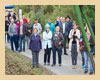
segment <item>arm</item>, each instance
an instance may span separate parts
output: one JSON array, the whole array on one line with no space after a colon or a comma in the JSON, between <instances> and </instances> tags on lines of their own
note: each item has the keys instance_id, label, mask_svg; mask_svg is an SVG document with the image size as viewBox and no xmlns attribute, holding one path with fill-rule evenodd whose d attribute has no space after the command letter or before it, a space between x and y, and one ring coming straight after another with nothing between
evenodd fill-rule
<instances>
[{"instance_id":1,"label":"arm","mask_svg":"<svg viewBox=\"0 0 100 80\"><path fill-rule=\"evenodd\" d=\"M69 34L69 35L70 40L73 36L72 33L72 29Z\"/></svg>"},{"instance_id":2,"label":"arm","mask_svg":"<svg viewBox=\"0 0 100 80\"><path fill-rule=\"evenodd\" d=\"M40 40L40 49L42 49L42 45L41 38L39 35L40 39L39 42Z\"/></svg>"},{"instance_id":3,"label":"arm","mask_svg":"<svg viewBox=\"0 0 100 80\"><path fill-rule=\"evenodd\" d=\"M40 22L39 25L39 35L41 33L42 29Z\"/></svg>"}]
</instances>

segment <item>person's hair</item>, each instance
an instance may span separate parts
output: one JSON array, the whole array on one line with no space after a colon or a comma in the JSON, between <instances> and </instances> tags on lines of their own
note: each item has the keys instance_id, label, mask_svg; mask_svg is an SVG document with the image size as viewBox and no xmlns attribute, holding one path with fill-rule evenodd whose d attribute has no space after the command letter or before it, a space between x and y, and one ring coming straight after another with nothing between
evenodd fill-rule
<instances>
[{"instance_id":1,"label":"person's hair","mask_svg":"<svg viewBox=\"0 0 100 80\"><path fill-rule=\"evenodd\" d=\"M46 27L50 27L50 25L48 24L46 24Z\"/></svg>"},{"instance_id":2,"label":"person's hair","mask_svg":"<svg viewBox=\"0 0 100 80\"><path fill-rule=\"evenodd\" d=\"M68 17L65 17L66 20L68 18L71 19L70 16L66 16Z\"/></svg>"},{"instance_id":3,"label":"person's hair","mask_svg":"<svg viewBox=\"0 0 100 80\"><path fill-rule=\"evenodd\" d=\"M35 19L35 21L38 21L38 19Z\"/></svg>"},{"instance_id":4,"label":"person's hair","mask_svg":"<svg viewBox=\"0 0 100 80\"><path fill-rule=\"evenodd\" d=\"M20 23L20 20L15 21L18 22Z\"/></svg>"},{"instance_id":5,"label":"person's hair","mask_svg":"<svg viewBox=\"0 0 100 80\"><path fill-rule=\"evenodd\" d=\"M55 27L58 28L59 27L59 29L60 31L60 27L59 26L57 26Z\"/></svg>"},{"instance_id":6,"label":"person's hair","mask_svg":"<svg viewBox=\"0 0 100 80\"><path fill-rule=\"evenodd\" d=\"M36 27L34 28L33 29L33 33L35 29L36 30L37 30L38 33L38 29Z\"/></svg>"},{"instance_id":7,"label":"person's hair","mask_svg":"<svg viewBox=\"0 0 100 80\"><path fill-rule=\"evenodd\" d=\"M73 25L77 25L76 21L73 21Z\"/></svg>"}]
</instances>

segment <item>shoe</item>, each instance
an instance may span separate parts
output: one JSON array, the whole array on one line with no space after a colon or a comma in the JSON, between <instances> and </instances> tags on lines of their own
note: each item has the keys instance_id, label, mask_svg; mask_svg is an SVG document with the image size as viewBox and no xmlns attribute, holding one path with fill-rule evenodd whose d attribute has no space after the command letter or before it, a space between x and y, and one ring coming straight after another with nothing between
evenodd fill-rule
<instances>
[{"instance_id":1,"label":"shoe","mask_svg":"<svg viewBox=\"0 0 100 80\"><path fill-rule=\"evenodd\" d=\"M52 67L56 65L54 64L51 65Z\"/></svg>"},{"instance_id":2,"label":"shoe","mask_svg":"<svg viewBox=\"0 0 100 80\"><path fill-rule=\"evenodd\" d=\"M69 55L66 53L64 53L64 55Z\"/></svg>"},{"instance_id":3,"label":"shoe","mask_svg":"<svg viewBox=\"0 0 100 80\"><path fill-rule=\"evenodd\" d=\"M18 52L22 52L20 49Z\"/></svg>"},{"instance_id":4,"label":"shoe","mask_svg":"<svg viewBox=\"0 0 100 80\"><path fill-rule=\"evenodd\" d=\"M61 64L59 64L59 67L61 67Z\"/></svg>"},{"instance_id":5,"label":"shoe","mask_svg":"<svg viewBox=\"0 0 100 80\"><path fill-rule=\"evenodd\" d=\"M50 64L51 63L48 63L48 67Z\"/></svg>"},{"instance_id":6,"label":"shoe","mask_svg":"<svg viewBox=\"0 0 100 80\"><path fill-rule=\"evenodd\" d=\"M75 66L73 64L72 69L75 69Z\"/></svg>"},{"instance_id":7,"label":"shoe","mask_svg":"<svg viewBox=\"0 0 100 80\"><path fill-rule=\"evenodd\" d=\"M83 63L81 67L84 68L84 67Z\"/></svg>"},{"instance_id":8,"label":"shoe","mask_svg":"<svg viewBox=\"0 0 100 80\"><path fill-rule=\"evenodd\" d=\"M38 68L39 68L39 66L35 66Z\"/></svg>"},{"instance_id":9,"label":"shoe","mask_svg":"<svg viewBox=\"0 0 100 80\"><path fill-rule=\"evenodd\" d=\"M94 73L92 72L88 73L91 75Z\"/></svg>"},{"instance_id":10,"label":"shoe","mask_svg":"<svg viewBox=\"0 0 100 80\"><path fill-rule=\"evenodd\" d=\"M22 51L25 52L25 50Z\"/></svg>"},{"instance_id":11,"label":"shoe","mask_svg":"<svg viewBox=\"0 0 100 80\"><path fill-rule=\"evenodd\" d=\"M74 68L76 69L77 67L75 64Z\"/></svg>"},{"instance_id":12,"label":"shoe","mask_svg":"<svg viewBox=\"0 0 100 80\"><path fill-rule=\"evenodd\" d=\"M88 71L84 71L85 74L89 72Z\"/></svg>"},{"instance_id":13,"label":"shoe","mask_svg":"<svg viewBox=\"0 0 100 80\"><path fill-rule=\"evenodd\" d=\"M32 66L32 69L36 67L34 66Z\"/></svg>"},{"instance_id":14,"label":"shoe","mask_svg":"<svg viewBox=\"0 0 100 80\"><path fill-rule=\"evenodd\" d=\"M46 63L43 64L46 65Z\"/></svg>"}]
</instances>

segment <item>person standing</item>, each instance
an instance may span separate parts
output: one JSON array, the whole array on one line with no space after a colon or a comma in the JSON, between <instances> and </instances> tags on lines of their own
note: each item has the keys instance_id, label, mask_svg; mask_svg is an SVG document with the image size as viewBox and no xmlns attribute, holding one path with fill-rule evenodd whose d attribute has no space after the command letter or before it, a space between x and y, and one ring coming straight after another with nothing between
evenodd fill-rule
<instances>
[{"instance_id":1,"label":"person standing","mask_svg":"<svg viewBox=\"0 0 100 80\"><path fill-rule=\"evenodd\" d=\"M34 27L33 32L30 37L30 41L29 48L32 52L32 67L33 69L36 65L37 68L39 68L39 53L42 48L41 38L39 34L38 35L38 30L39 29L35 28Z\"/></svg>"},{"instance_id":2,"label":"person standing","mask_svg":"<svg viewBox=\"0 0 100 80\"><path fill-rule=\"evenodd\" d=\"M14 19L11 19L11 24L10 24L8 32L10 36L11 40L11 50L14 51L13 44L14 41L16 51L18 51L17 38L17 30L15 22L14 24Z\"/></svg>"},{"instance_id":3,"label":"person standing","mask_svg":"<svg viewBox=\"0 0 100 80\"><path fill-rule=\"evenodd\" d=\"M77 64L77 58L79 50L79 46L80 34L80 30L77 29L77 25L75 21L73 21L73 29L70 31L69 36L70 40L69 45L69 49L71 52L72 62L72 66L73 64L72 68L75 69Z\"/></svg>"},{"instance_id":4,"label":"person standing","mask_svg":"<svg viewBox=\"0 0 100 80\"><path fill-rule=\"evenodd\" d=\"M27 49L29 49L29 46L30 36L32 33L32 28L33 30L32 25L30 22L30 19L28 19L28 23L26 25L26 39L27 45Z\"/></svg>"},{"instance_id":5,"label":"person standing","mask_svg":"<svg viewBox=\"0 0 100 80\"><path fill-rule=\"evenodd\" d=\"M5 44L7 40L8 43L10 39L10 35L9 37L8 31L10 23L8 20L8 18L9 17L5 16Z\"/></svg>"},{"instance_id":6,"label":"person standing","mask_svg":"<svg viewBox=\"0 0 100 80\"><path fill-rule=\"evenodd\" d=\"M45 26L44 30L46 31L46 25L49 24L50 26L50 31L52 32L52 36L53 35L55 31L55 27L50 18L49 17L48 22Z\"/></svg>"},{"instance_id":7,"label":"person standing","mask_svg":"<svg viewBox=\"0 0 100 80\"><path fill-rule=\"evenodd\" d=\"M68 35L68 25L65 21L65 16L64 18L63 16L62 21L59 25L60 27L60 31L63 35L64 39L63 45L64 49L64 55L68 55L66 49L66 39Z\"/></svg>"},{"instance_id":8,"label":"person standing","mask_svg":"<svg viewBox=\"0 0 100 80\"><path fill-rule=\"evenodd\" d=\"M50 64L50 58L52 45L52 32L49 30L50 26L48 23L46 26L46 31L43 32L43 47L45 52L44 55L44 64L45 66L47 62L49 66Z\"/></svg>"},{"instance_id":9,"label":"person standing","mask_svg":"<svg viewBox=\"0 0 100 80\"><path fill-rule=\"evenodd\" d=\"M60 67L62 63L62 44L64 40L63 36L61 32L58 31L60 31L60 27L58 25L56 28L56 32L54 34L52 38L52 42L53 54L53 62L52 66L55 66L56 64L56 50L58 53L58 62Z\"/></svg>"},{"instance_id":10,"label":"person standing","mask_svg":"<svg viewBox=\"0 0 100 80\"><path fill-rule=\"evenodd\" d=\"M66 19L68 26L68 36L71 30L72 29L73 29L72 21L71 20L70 16L67 16ZM69 44L69 40L70 40L68 37L68 42Z\"/></svg>"},{"instance_id":11,"label":"person standing","mask_svg":"<svg viewBox=\"0 0 100 80\"><path fill-rule=\"evenodd\" d=\"M38 19L35 19L35 25L34 23L33 28L37 28L38 30L38 34L41 34L42 28L40 23L38 23Z\"/></svg>"},{"instance_id":12,"label":"person standing","mask_svg":"<svg viewBox=\"0 0 100 80\"><path fill-rule=\"evenodd\" d=\"M20 29L17 31L19 31L18 35L19 33L19 48L20 46L19 52L22 52L22 50L25 51L25 37L26 27L23 23L23 20L20 20L20 25L18 29ZM23 44L23 50L22 47L22 42Z\"/></svg>"}]
</instances>

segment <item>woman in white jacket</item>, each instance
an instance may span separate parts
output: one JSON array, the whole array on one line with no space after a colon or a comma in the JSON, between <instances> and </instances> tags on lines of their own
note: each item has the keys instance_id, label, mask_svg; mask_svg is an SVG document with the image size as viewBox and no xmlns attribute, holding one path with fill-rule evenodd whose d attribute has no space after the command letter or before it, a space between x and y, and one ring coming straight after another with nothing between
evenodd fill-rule
<instances>
[{"instance_id":1,"label":"woman in white jacket","mask_svg":"<svg viewBox=\"0 0 100 80\"><path fill-rule=\"evenodd\" d=\"M52 45L52 32L49 30L50 26L48 23L46 26L46 31L43 32L43 47L45 52L44 55L44 64L45 66L47 62L49 66L50 64L50 57Z\"/></svg>"},{"instance_id":2,"label":"woman in white jacket","mask_svg":"<svg viewBox=\"0 0 100 80\"><path fill-rule=\"evenodd\" d=\"M73 21L73 29L70 31L69 36L70 41L69 44L69 49L71 52L72 59L72 63L73 67L72 66L73 69L76 68L77 62L77 58L79 50L79 45L80 35L80 31L81 30L77 29L77 25L75 21Z\"/></svg>"}]
</instances>

